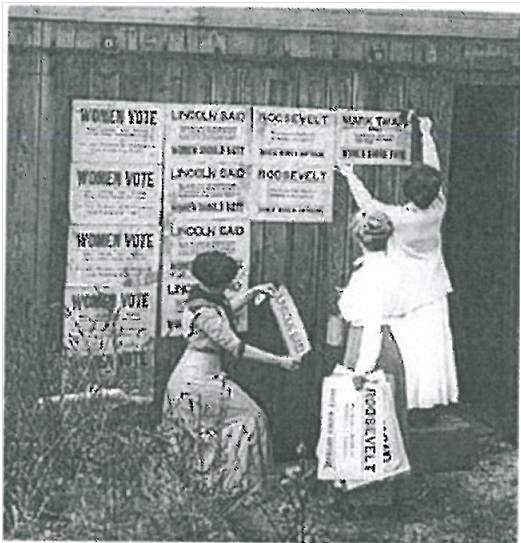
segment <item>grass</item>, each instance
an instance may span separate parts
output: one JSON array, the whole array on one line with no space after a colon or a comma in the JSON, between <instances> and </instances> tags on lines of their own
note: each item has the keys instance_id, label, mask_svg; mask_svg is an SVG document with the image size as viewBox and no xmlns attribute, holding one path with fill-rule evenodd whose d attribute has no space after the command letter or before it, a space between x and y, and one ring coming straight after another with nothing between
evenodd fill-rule
<instances>
[{"instance_id":1,"label":"grass","mask_svg":"<svg viewBox=\"0 0 521 543\"><path fill-rule=\"evenodd\" d=\"M397 484L385 482L344 495L316 479L312 451L299 451L299 459L295 464L275 467L265 490L243 495L225 492L208 484L207 473L199 466L197 453L200 437L196 429L180 425L175 448L161 429L138 425L134 419L117 416L110 402L96 397L83 403L38 405L37 396L83 390L93 381L90 372L83 374L77 360L56 348L43 355L38 349L39 340L20 329L7 331L4 444L4 538L37 540L186 541L249 541L386 543L513 543L517 537L517 450L484 426L479 436L479 463L470 471L447 473L414 473ZM475 414L462 411L463 416L475 419ZM74 376L66 383L62 375Z\"/></svg>"}]
</instances>

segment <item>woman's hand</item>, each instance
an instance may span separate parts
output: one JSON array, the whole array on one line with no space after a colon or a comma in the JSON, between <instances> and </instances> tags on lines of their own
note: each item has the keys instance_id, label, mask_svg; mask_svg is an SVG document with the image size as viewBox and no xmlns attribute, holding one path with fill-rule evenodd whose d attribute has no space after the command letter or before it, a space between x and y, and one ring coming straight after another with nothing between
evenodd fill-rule
<instances>
[{"instance_id":1,"label":"woman's hand","mask_svg":"<svg viewBox=\"0 0 521 543\"><path fill-rule=\"evenodd\" d=\"M281 368L289 371L293 371L298 370L302 361L302 358L300 358L289 356L280 356L278 364Z\"/></svg>"},{"instance_id":2,"label":"woman's hand","mask_svg":"<svg viewBox=\"0 0 521 543\"><path fill-rule=\"evenodd\" d=\"M259 304L263 302L266 297L273 297L276 291L276 287L271 283L266 283L264 284L260 284L250 288L248 292L248 297L250 300L252 299ZM257 302L257 300L258 299L261 301Z\"/></svg>"},{"instance_id":3,"label":"woman's hand","mask_svg":"<svg viewBox=\"0 0 521 543\"><path fill-rule=\"evenodd\" d=\"M340 172L344 177L348 177L354 174L354 165L351 163L337 163L334 168L334 170Z\"/></svg>"},{"instance_id":4,"label":"woman's hand","mask_svg":"<svg viewBox=\"0 0 521 543\"><path fill-rule=\"evenodd\" d=\"M358 391L362 390L364 386L368 379L363 375L356 374L352 377L354 388Z\"/></svg>"}]
</instances>

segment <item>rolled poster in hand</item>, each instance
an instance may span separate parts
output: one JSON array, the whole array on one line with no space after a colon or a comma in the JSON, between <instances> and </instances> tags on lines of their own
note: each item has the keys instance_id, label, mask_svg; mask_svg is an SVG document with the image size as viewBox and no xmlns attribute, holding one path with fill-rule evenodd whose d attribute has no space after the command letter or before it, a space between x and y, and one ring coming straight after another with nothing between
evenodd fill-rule
<instances>
[{"instance_id":1,"label":"rolled poster in hand","mask_svg":"<svg viewBox=\"0 0 521 543\"><path fill-rule=\"evenodd\" d=\"M287 347L290 356L301 357L311 351L311 346L304 325L292 298L286 287L281 285L270 299L270 306L275 316L280 330Z\"/></svg>"}]
</instances>

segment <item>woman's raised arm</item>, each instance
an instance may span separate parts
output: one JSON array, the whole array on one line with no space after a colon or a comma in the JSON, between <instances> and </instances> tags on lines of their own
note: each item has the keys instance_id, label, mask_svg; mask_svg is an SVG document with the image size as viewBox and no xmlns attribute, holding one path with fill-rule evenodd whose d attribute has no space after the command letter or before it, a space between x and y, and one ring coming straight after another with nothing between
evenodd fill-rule
<instances>
[{"instance_id":1,"label":"woman's raised arm","mask_svg":"<svg viewBox=\"0 0 521 543\"><path fill-rule=\"evenodd\" d=\"M396 219L396 216L401 213L401 206L383 203L372 196L362 180L356 175L352 164L340 164L337 166L337 170L345 177L349 185L349 187L357 205L360 209L378 211L385 213L392 219Z\"/></svg>"}]
</instances>

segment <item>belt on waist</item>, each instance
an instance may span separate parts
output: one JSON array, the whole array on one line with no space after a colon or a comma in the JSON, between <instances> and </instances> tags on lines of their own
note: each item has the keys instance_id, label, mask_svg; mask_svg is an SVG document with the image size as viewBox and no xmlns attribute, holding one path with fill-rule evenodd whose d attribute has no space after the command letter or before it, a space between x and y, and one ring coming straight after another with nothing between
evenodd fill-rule
<instances>
[{"instance_id":1,"label":"belt on waist","mask_svg":"<svg viewBox=\"0 0 521 543\"><path fill-rule=\"evenodd\" d=\"M220 357L220 353L210 349L200 348L198 349L190 347L187 347L186 350L187 351L191 352L207 354L212 355L218 357Z\"/></svg>"}]
</instances>

